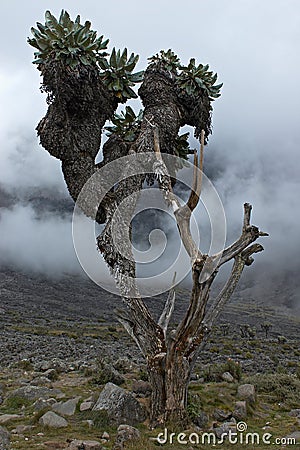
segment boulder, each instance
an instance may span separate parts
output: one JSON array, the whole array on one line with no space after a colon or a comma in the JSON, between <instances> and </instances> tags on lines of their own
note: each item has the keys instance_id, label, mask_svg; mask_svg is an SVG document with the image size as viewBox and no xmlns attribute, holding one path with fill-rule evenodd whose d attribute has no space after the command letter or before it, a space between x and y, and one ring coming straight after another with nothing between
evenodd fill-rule
<instances>
[{"instance_id":1,"label":"boulder","mask_svg":"<svg viewBox=\"0 0 300 450\"><path fill-rule=\"evenodd\" d=\"M7 429L1 426L0 427L0 450L8 450L10 447L10 434Z\"/></svg>"},{"instance_id":2,"label":"boulder","mask_svg":"<svg viewBox=\"0 0 300 450\"><path fill-rule=\"evenodd\" d=\"M9 393L8 396L9 398L18 397L25 399L34 401L40 398L42 398L46 399L52 397L62 398L64 395L61 390L57 389L51 389L46 387L36 386L27 385L17 389Z\"/></svg>"},{"instance_id":3,"label":"boulder","mask_svg":"<svg viewBox=\"0 0 300 450\"><path fill-rule=\"evenodd\" d=\"M208 415L203 411L200 411L198 415L198 416L193 419L193 423L201 429L205 429L208 423L209 417L208 419Z\"/></svg>"},{"instance_id":4,"label":"boulder","mask_svg":"<svg viewBox=\"0 0 300 450\"><path fill-rule=\"evenodd\" d=\"M45 386L49 388L53 387L52 386L52 382L47 377L43 376L38 376L32 380L30 384L33 386Z\"/></svg>"},{"instance_id":5,"label":"boulder","mask_svg":"<svg viewBox=\"0 0 300 450\"><path fill-rule=\"evenodd\" d=\"M256 394L254 385L250 384L246 384L238 386L238 390L237 392L238 396L241 400L245 400L251 404L254 404L256 399Z\"/></svg>"},{"instance_id":6,"label":"boulder","mask_svg":"<svg viewBox=\"0 0 300 450\"><path fill-rule=\"evenodd\" d=\"M227 382L232 383L234 382L234 378L231 374L230 372L224 372L222 375L222 379Z\"/></svg>"},{"instance_id":7,"label":"boulder","mask_svg":"<svg viewBox=\"0 0 300 450\"><path fill-rule=\"evenodd\" d=\"M39 419L39 423L44 426L47 426L53 428L61 428L66 427L68 426L68 422L63 418L58 415L54 412L50 411L48 411Z\"/></svg>"},{"instance_id":8,"label":"boulder","mask_svg":"<svg viewBox=\"0 0 300 450\"><path fill-rule=\"evenodd\" d=\"M116 439L113 448L113 450L122 450L125 448L124 445L126 442L140 439L141 436L139 430L133 427L126 424L122 424L118 427L117 432Z\"/></svg>"},{"instance_id":9,"label":"boulder","mask_svg":"<svg viewBox=\"0 0 300 450\"><path fill-rule=\"evenodd\" d=\"M237 431L236 430L236 424L232 422L224 422L222 425L214 427L213 430L213 431L218 439L221 439L222 437L222 436L226 438L228 435L230 430L233 432Z\"/></svg>"},{"instance_id":10,"label":"boulder","mask_svg":"<svg viewBox=\"0 0 300 450\"><path fill-rule=\"evenodd\" d=\"M237 401L235 404L235 408L233 413L233 417L237 420L240 421L246 419L247 415L247 410L246 401Z\"/></svg>"},{"instance_id":11,"label":"boulder","mask_svg":"<svg viewBox=\"0 0 300 450\"><path fill-rule=\"evenodd\" d=\"M46 399L41 398L37 400L36 400L33 405L35 411L40 411L47 408L49 409L53 404L57 403L55 399L53 398Z\"/></svg>"},{"instance_id":12,"label":"boulder","mask_svg":"<svg viewBox=\"0 0 300 450\"><path fill-rule=\"evenodd\" d=\"M93 408L94 411L106 411L109 419L110 423L118 425L126 423L130 425L143 422L147 416L145 408L139 403L131 393L111 383L107 383L100 394L98 399Z\"/></svg>"},{"instance_id":13,"label":"boulder","mask_svg":"<svg viewBox=\"0 0 300 450\"><path fill-rule=\"evenodd\" d=\"M101 367L98 371L99 384L103 384L109 382L113 383L117 385L121 385L125 380L124 376L119 373L115 368L108 364L104 363L102 363Z\"/></svg>"},{"instance_id":14,"label":"boulder","mask_svg":"<svg viewBox=\"0 0 300 450\"><path fill-rule=\"evenodd\" d=\"M16 414L1 414L0 417L0 425L3 424L7 424L5 423L12 421L10 420L15 420L20 418L23 416Z\"/></svg>"},{"instance_id":15,"label":"boulder","mask_svg":"<svg viewBox=\"0 0 300 450\"><path fill-rule=\"evenodd\" d=\"M229 420L232 416L232 413L227 411L225 411L221 409L215 409L213 413L213 415L214 419L220 422L224 422Z\"/></svg>"},{"instance_id":16,"label":"boulder","mask_svg":"<svg viewBox=\"0 0 300 450\"><path fill-rule=\"evenodd\" d=\"M80 397L76 397L65 402L62 402L56 403L52 405L52 410L59 414L67 416L73 416L76 410L76 407L80 399Z\"/></svg>"}]
</instances>

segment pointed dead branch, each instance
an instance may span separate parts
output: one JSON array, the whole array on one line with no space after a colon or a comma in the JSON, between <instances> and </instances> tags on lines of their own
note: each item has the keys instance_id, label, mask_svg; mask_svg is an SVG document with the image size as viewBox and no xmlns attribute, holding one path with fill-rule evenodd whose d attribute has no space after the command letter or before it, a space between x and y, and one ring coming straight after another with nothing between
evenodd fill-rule
<instances>
[{"instance_id":1,"label":"pointed dead branch","mask_svg":"<svg viewBox=\"0 0 300 450\"><path fill-rule=\"evenodd\" d=\"M163 310L158 322L158 325L162 328L165 338L166 338L167 329L172 315L174 310L175 300L176 295L175 292L175 288L176 272L175 272L173 277L171 289L170 290Z\"/></svg>"},{"instance_id":2,"label":"pointed dead branch","mask_svg":"<svg viewBox=\"0 0 300 450\"><path fill-rule=\"evenodd\" d=\"M240 237L232 244L226 248L223 252L219 262L217 267L219 267L228 261L234 258L245 249L253 242L262 236L268 236L268 233L260 231L258 227L250 224L252 206L246 202L244 205L244 215L242 233ZM218 254L211 257L212 260L218 257Z\"/></svg>"}]
</instances>

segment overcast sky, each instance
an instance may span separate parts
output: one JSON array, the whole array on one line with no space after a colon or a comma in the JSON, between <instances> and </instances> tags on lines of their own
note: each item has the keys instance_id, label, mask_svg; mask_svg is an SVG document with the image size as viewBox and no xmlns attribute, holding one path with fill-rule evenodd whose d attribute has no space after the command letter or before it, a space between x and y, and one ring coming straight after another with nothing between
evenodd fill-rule
<instances>
[{"instance_id":1,"label":"overcast sky","mask_svg":"<svg viewBox=\"0 0 300 450\"><path fill-rule=\"evenodd\" d=\"M49 9L56 17L64 7L74 19L79 12L83 20L92 20L92 28L110 39L110 47L126 48L140 55L139 70L144 68L148 57L162 49L172 48L185 64L193 56L198 62L209 63L224 84L221 98L214 103L213 133L206 151L207 169L215 184L224 203L229 227L232 233L237 232L241 218L243 201L252 202L254 207L253 221L272 235L265 241L266 253L257 257L274 267L300 268L299 255L299 159L300 129L299 122L300 100L300 0L199 0L144 2L134 0L107 2L100 0L79 0L26 2L1 0L0 82L0 184L9 192L25 192L37 187L55 189L63 195L67 195L60 169L60 164L38 145L35 127L46 111L45 97L39 92L40 76L32 62L33 50L25 41L36 21L43 22L45 9ZM58 224L53 217L47 222L37 221L31 208L20 203L12 211L2 211L0 225L0 261L23 259L25 265L48 268L60 262L59 271L75 266L69 220L60 218ZM48 257L39 243L45 233L52 244Z\"/></svg>"}]
</instances>

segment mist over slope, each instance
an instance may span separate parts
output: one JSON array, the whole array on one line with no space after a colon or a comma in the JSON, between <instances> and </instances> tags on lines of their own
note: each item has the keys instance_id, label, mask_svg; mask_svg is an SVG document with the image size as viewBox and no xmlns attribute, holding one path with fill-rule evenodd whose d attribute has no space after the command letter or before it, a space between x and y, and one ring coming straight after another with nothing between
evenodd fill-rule
<instances>
[{"instance_id":1,"label":"mist over slope","mask_svg":"<svg viewBox=\"0 0 300 450\"><path fill-rule=\"evenodd\" d=\"M299 115L300 104L299 59L299 2L295 0L264 1L252 0L224 2L184 2L174 1L172 21L166 22L170 9L166 2L160 5L160 14L156 14L150 4L125 3L118 6L120 20L116 17L114 5L106 5L106 20L96 13L91 1L84 5L76 0L62 6L60 0L52 0L51 7L56 15L62 7L67 8L72 16L81 13L82 17L93 21L93 27L111 38L112 45L125 46L141 55L138 71L147 65L147 58L161 49L173 48L185 64L192 57L196 57L198 62L209 63L224 84L221 98L215 102L213 117L213 134L205 151L205 172L214 184L222 201L226 214L228 243L237 238L240 232L244 201L254 204L252 222L271 235L261 241L265 248L264 252L256 256L254 264L244 272L243 280L261 301L280 303L299 308L299 274L300 264L299 239L299 196L300 138ZM38 3L23 6L13 0L3 7L3 36L10 36L11 44L2 38L0 57L0 266L38 273L51 277L83 273L73 248L71 226L72 204L65 186L59 163L39 146L34 128L46 112L45 97L39 91L40 75L31 64L32 52L26 42L31 27L38 20L43 20L44 5ZM163 226L169 238L169 256L177 253L178 237L175 224L156 216L156 226ZM206 247L210 222L203 215L204 208L200 208L196 215ZM136 241L142 240L146 249L149 227L141 220L138 226ZM191 148L198 148L200 144L191 137ZM10 30L11 22L15 24L14 33ZM140 109L139 101L133 108Z\"/></svg>"}]
</instances>

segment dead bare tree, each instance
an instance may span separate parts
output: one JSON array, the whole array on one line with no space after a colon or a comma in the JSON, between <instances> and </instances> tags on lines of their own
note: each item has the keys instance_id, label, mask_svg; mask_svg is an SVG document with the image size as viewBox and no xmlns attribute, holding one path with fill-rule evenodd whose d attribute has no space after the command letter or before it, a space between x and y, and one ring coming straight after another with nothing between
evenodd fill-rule
<instances>
[{"instance_id":1,"label":"dead bare tree","mask_svg":"<svg viewBox=\"0 0 300 450\"><path fill-rule=\"evenodd\" d=\"M63 10L59 21L47 11L45 25L38 24L38 29L32 29L34 37L28 42L39 50L34 58L43 77L42 89L48 93L49 110L37 127L40 142L49 153L62 161L62 170L71 196L76 202L83 187L99 169L109 162L126 155L143 155L149 164L149 152L156 158L148 172L157 175L158 183L167 204L172 208L182 242L191 260L192 288L188 309L175 331L168 328L174 307L175 297L174 287L170 291L160 318L156 322L141 297L135 279L136 269L130 242L130 223L145 179L150 183L153 179L142 174L126 177L127 166L120 175L120 182L107 192L97 209L96 220L106 225L97 240L98 247L116 280L125 308L118 312L118 319L136 342L146 360L152 390L151 405L151 424L155 426L170 420L185 423L187 419L186 409L188 384L201 344L210 331L220 312L232 294L245 266L252 265L254 253L262 252L263 247L254 241L266 234L250 223L251 205L245 203L241 236L220 254L212 255L203 254L194 242L190 229L190 217L200 201L204 144L211 130L211 103L219 94L221 85L215 86L217 76L208 70L208 66L196 65L193 58L187 66L182 66L177 56L170 50L153 56L145 73L132 74L138 58L132 54L128 60L126 48L122 53L113 49L109 61L106 53L101 52L108 45L90 29L90 22L80 25L80 16L73 22ZM188 201L182 205L173 192L176 170L170 171L164 162L164 154L178 155L187 158L189 151L186 135L178 136L179 128L187 124L195 127L195 137L201 137L200 158L195 152L193 185ZM138 92L145 108L138 117L128 106L124 114L112 116L118 105L137 95L130 87L144 79ZM229 261L233 262L231 274L218 296L210 301L210 289L220 267ZM109 129L110 137L103 147L103 161L99 164L94 163L100 147L102 129L109 118L114 122ZM130 195L125 214L118 218L118 207ZM86 214L95 217L88 203L82 202L80 206ZM118 241L123 242L127 252L120 252L115 245L116 232ZM99 187L91 182L91 197ZM120 227L114 227L114 220L119 220Z\"/></svg>"}]
</instances>

